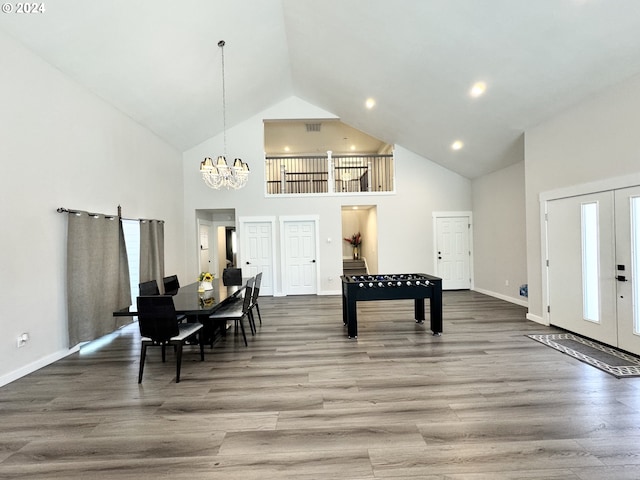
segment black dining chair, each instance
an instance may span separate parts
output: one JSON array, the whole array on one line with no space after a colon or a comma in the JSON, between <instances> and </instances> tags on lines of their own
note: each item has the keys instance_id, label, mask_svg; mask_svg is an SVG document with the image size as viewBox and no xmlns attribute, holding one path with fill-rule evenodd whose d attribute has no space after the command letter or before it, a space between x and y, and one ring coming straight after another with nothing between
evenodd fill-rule
<instances>
[{"instance_id":1,"label":"black dining chair","mask_svg":"<svg viewBox=\"0 0 640 480\"><path fill-rule=\"evenodd\" d=\"M158 284L156 280L153 280L145 282L139 284L139 295L143 296L152 295L160 295ZM186 315L181 315L178 317L179 321L183 321L187 319ZM177 293L177 289L174 291L167 292L165 283L165 293L173 295L173 294ZM177 275L176 280L177 282Z\"/></svg>"},{"instance_id":2,"label":"black dining chair","mask_svg":"<svg viewBox=\"0 0 640 480\"><path fill-rule=\"evenodd\" d=\"M156 280L152 280L140 283L139 284L139 293L141 296L158 295L160 294L158 284Z\"/></svg>"},{"instance_id":3,"label":"black dining chair","mask_svg":"<svg viewBox=\"0 0 640 480\"><path fill-rule=\"evenodd\" d=\"M204 361L204 348L203 339L200 331L204 326L200 323L179 323L171 296L161 295L151 295L137 297L138 321L141 337L141 351L138 383L141 383L146 356L147 346L159 346L162 350L162 362L166 361L166 346L170 345L174 346L176 358L176 383L180 382L180 375L183 346L188 339L198 337L201 361Z\"/></svg>"},{"instance_id":4,"label":"black dining chair","mask_svg":"<svg viewBox=\"0 0 640 480\"><path fill-rule=\"evenodd\" d=\"M242 285L243 282L242 277L242 268L229 267L224 269L223 268L222 278L224 286L235 286Z\"/></svg>"},{"instance_id":5,"label":"black dining chair","mask_svg":"<svg viewBox=\"0 0 640 480\"><path fill-rule=\"evenodd\" d=\"M209 316L210 321L218 323L223 323L222 327L224 330L224 325L227 321L234 320L236 331L239 323L245 345L248 346L244 325L242 321L246 316L248 319L252 334L255 334L255 326L249 313L249 309L251 302L252 291L255 280L252 276L247 282L244 292L244 297L242 302L232 302L222 306L222 307Z\"/></svg>"},{"instance_id":6,"label":"black dining chair","mask_svg":"<svg viewBox=\"0 0 640 480\"><path fill-rule=\"evenodd\" d=\"M172 275L163 278L164 294L175 294L180 287L179 281L177 275Z\"/></svg>"},{"instance_id":7,"label":"black dining chair","mask_svg":"<svg viewBox=\"0 0 640 480\"><path fill-rule=\"evenodd\" d=\"M256 275L255 279L255 283L253 287L251 302L249 308L249 312L252 318L254 326L255 328L255 320L253 317L253 310L255 309L258 314L259 322L262 326L261 316L258 301L262 276L262 271Z\"/></svg>"}]
</instances>

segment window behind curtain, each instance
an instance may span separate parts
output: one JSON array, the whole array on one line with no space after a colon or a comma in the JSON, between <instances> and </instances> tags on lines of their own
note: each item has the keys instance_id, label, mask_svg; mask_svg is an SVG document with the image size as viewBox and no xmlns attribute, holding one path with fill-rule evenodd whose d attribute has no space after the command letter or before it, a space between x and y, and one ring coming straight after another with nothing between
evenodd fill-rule
<instances>
[{"instance_id":1,"label":"window behind curtain","mask_svg":"<svg viewBox=\"0 0 640 480\"><path fill-rule=\"evenodd\" d=\"M139 295L139 276L140 254L140 229L138 220L127 220L123 219L122 224L127 252L130 280L130 284L132 303Z\"/></svg>"}]
</instances>

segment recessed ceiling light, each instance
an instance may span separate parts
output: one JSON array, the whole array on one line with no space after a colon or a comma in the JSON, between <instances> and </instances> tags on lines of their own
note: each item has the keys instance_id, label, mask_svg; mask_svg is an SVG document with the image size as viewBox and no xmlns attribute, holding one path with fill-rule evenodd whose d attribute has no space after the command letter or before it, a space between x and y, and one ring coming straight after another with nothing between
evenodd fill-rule
<instances>
[{"instance_id":1,"label":"recessed ceiling light","mask_svg":"<svg viewBox=\"0 0 640 480\"><path fill-rule=\"evenodd\" d=\"M476 82L472 87L469 93L472 97L476 98L484 94L486 90L487 86L485 82L479 81L481 82Z\"/></svg>"},{"instance_id":2,"label":"recessed ceiling light","mask_svg":"<svg viewBox=\"0 0 640 480\"><path fill-rule=\"evenodd\" d=\"M290 147L289 146L285 146L284 149L285 152L289 152L290 151Z\"/></svg>"},{"instance_id":3,"label":"recessed ceiling light","mask_svg":"<svg viewBox=\"0 0 640 480\"><path fill-rule=\"evenodd\" d=\"M458 140L456 140L456 141L452 143L451 148L454 150L461 150L464 145L462 141Z\"/></svg>"},{"instance_id":4,"label":"recessed ceiling light","mask_svg":"<svg viewBox=\"0 0 640 480\"><path fill-rule=\"evenodd\" d=\"M372 98L368 98L365 103L366 108L371 109L376 105L376 101Z\"/></svg>"},{"instance_id":5,"label":"recessed ceiling light","mask_svg":"<svg viewBox=\"0 0 640 480\"><path fill-rule=\"evenodd\" d=\"M351 151L355 151L356 150L356 146L355 145L351 145L350 148Z\"/></svg>"}]
</instances>

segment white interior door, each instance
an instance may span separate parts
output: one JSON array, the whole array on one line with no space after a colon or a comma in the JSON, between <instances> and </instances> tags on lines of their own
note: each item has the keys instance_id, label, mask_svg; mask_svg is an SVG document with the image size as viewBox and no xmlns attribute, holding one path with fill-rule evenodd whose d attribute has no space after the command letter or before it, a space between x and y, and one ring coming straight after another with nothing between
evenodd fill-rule
<instances>
[{"instance_id":1,"label":"white interior door","mask_svg":"<svg viewBox=\"0 0 640 480\"><path fill-rule=\"evenodd\" d=\"M616 279L617 295L616 299L618 328L618 347L627 351L640 355L640 195L640 187L632 187L615 191L616 247Z\"/></svg>"},{"instance_id":2,"label":"white interior door","mask_svg":"<svg viewBox=\"0 0 640 480\"><path fill-rule=\"evenodd\" d=\"M618 343L616 308L614 211L613 191L609 191L554 200L547 202L547 226L549 319L551 324L605 343L614 346Z\"/></svg>"},{"instance_id":3,"label":"white interior door","mask_svg":"<svg viewBox=\"0 0 640 480\"><path fill-rule=\"evenodd\" d=\"M273 295L274 291L273 278L273 224L269 221L241 221L240 226L241 232L241 244L242 248L240 253L242 260L240 266L244 277L255 276L259 271L263 273L260 291L260 295Z\"/></svg>"},{"instance_id":4,"label":"white interior door","mask_svg":"<svg viewBox=\"0 0 640 480\"><path fill-rule=\"evenodd\" d=\"M442 288L446 290L457 289L471 289L470 261L471 256L469 232L470 228L470 218L466 216L456 216L452 217L438 216L435 223L437 256L436 261L437 276L442 278Z\"/></svg>"},{"instance_id":5,"label":"white interior door","mask_svg":"<svg viewBox=\"0 0 640 480\"><path fill-rule=\"evenodd\" d=\"M215 273L215 269L212 271L213 264L211 263L213 259L213 244L211 236L211 223L202 220L198 222L199 238L199 264L200 272L210 272Z\"/></svg>"},{"instance_id":6,"label":"white interior door","mask_svg":"<svg viewBox=\"0 0 640 480\"><path fill-rule=\"evenodd\" d=\"M316 230L314 221L285 221L283 225L284 231L283 241L285 246L284 257L285 279L285 294L290 295L317 294Z\"/></svg>"},{"instance_id":7,"label":"white interior door","mask_svg":"<svg viewBox=\"0 0 640 480\"><path fill-rule=\"evenodd\" d=\"M215 255L212 255L212 264L215 257L216 272L217 278L221 278L223 270L227 267L226 250L226 226L222 225L217 225L212 231L212 236L215 235L216 242L215 243L216 246L215 251L213 248L213 244L211 250L215 252Z\"/></svg>"}]
</instances>

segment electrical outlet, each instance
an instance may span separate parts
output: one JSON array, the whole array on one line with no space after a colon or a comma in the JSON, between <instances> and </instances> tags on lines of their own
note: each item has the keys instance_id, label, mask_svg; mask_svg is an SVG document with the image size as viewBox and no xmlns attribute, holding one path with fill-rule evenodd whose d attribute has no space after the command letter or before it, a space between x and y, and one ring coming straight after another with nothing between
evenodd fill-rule
<instances>
[{"instance_id":1,"label":"electrical outlet","mask_svg":"<svg viewBox=\"0 0 640 480\"><path fill-rule=\"evenodd\" d=\"M26 344L29 340L29 335L28 333L24 333L17 337L17 348L20 348L26 345Z\"/></svg>"}]
</instances>

